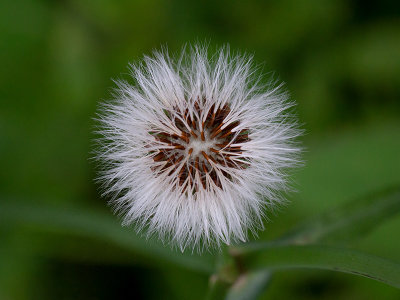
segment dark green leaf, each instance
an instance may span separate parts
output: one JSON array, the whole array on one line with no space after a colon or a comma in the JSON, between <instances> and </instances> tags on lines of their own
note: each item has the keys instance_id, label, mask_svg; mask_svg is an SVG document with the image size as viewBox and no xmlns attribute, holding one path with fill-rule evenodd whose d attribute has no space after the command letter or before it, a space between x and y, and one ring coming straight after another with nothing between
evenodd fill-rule
<instances>
[{"instance_id":1,"label":"dark green leaf","mask_svg":"<svg viewBox=\"0 0 400 300\"><path fill-rule=\"evenodd\" d=\"M271 246L260 248L240 248L232 249L233 255L240 255L247 267L253 270L277 270L299 268L307 268L322 269L342 272L367 277L387 284L395 287L400 288L400 264L396 262L358 251L349 249L326 246L312 245L304 246L282 245Z\"/></svg>"},{"instance_id":2,"label":"dark green leaf","mask_svg":"<svg viewBox=\"0 0 400 300\"><path fill-rule=\"evenodd\" d=\"M347 203L320 216L304 224L299 226L289 233L276 241L285 244L309 244L322 241L326 242L358 238L368 233L382 223L400 212L400 187L397 186L355 201Z\"/></svg>"},{"instance_id":3,"label":"dark green leaf","mask_svg":"<svg viewBox=\"0 0 400 300\"><path fill-rule=\"evenodd\" d=\"M121 227L116 218L108 214L91 210L87 208L55 207L38 204L34 205L21 202L7 203L0 203L0 224L4 229L15 226L22 226L29 230L43 232L47 234L65 235L92 238L103 241L129 251L141 257L148 258L148 262L155 264L166 262L176 264L195 271L210 273L213 271L213 263L211 258L206 255L202 256L190 253L182 253L177 250L171 250L169 246L165 246L136 235L132 229Z\"/></svg>"}]
</instances>

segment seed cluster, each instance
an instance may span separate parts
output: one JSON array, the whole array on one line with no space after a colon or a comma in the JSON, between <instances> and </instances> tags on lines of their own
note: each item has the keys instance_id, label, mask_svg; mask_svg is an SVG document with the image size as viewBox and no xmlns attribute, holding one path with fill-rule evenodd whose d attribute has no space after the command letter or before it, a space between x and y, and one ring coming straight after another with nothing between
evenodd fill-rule
<instances>
[{"instance_id":1,"label":"seed cluster","mask_svg":"<svg viewBox=\"0 0 400 300\"><path fill-rule=\"evenodd\" d=\"M170 134L166 132L159 132L153 135L158 145L162 145L154 154L153 159L156 165L152 170L157 174L168 172L168 176L178 177L176 181L182 187L182 192L189 190L194 193L199 190L200 186L199 181L203 189L206 189L207 181L222 189L221 179L222 176L229 180L233 180L225 167L239 169L245 168L248 164L246 160L240 157L242 153L242 147L243 143L249 140L248 133L248 129L234 130L240 123L240 121L232 121L226 124L225 119L229 115L230 109L228 105L215 109L214 104L208 111L207 116L204 121L199 120L201 115L198 103L196 101L195 106L196 113L190 115L188 109L184 113L174 108L173 112L166 112L166 114L171 121L180 132L180 134Z\"/></svg>"}]
</instances>

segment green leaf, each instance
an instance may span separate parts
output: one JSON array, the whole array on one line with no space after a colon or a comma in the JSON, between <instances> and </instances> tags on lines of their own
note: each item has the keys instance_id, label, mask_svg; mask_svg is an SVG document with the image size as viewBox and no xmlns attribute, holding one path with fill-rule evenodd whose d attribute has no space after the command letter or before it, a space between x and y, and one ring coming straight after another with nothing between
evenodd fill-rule
<instances>
[{"instance_id":1,"label":"green leaf","mask_svg":"<svg viewBox=\"0 0 400 300\"><path fill-rule=\"evenodd\" d=\"M0 202L0 225L3 229L12 228L16 226L21 226L29 230L50 234L73 236L96 239L132 252L136 256L147 258L146 262L158 265L161 263L172 263L194 271L207 273L209 274L214 270L212 258L206 255L199 256L191 253L182 253L177 250L171 250L169 246L165 246L137 235L134 232L131 228L125 228L121 226L116 218L109 214L87 209L89 208L53 207L48 205L38 204L34 205L22 202L3 202Z\"/></svg>"},{"instance_id":2,"label":"green leaf","mask_svg":"<svg viewBox=\"0 0 400 300\"><path fill-rule=\"evenodd\" d=\"M252 270L260 270L265 269L270 271L277 270L299 268L306 268L323 269L353 274L370 278L387 284L395 287L400 288L400 264L396 262L358 251L345 248L341 248L326 246L312 245L304 246L282 245L270 245L269 247L259 248L250 248L240 247L232 249L232 254L240 256L246 266Z\"/></svg>"},{"instance_id":3,"label":"green leaf","mask_svg":"<svg viewBox=\"0 0 400 300\"><path fill-rule=\"evenodd\" d=\"M321 215L306 223L299 226L287 234L275 241L282 244L310 244L318 242L327 242L359 238L368 233L382 223L400 212L400 187L396 186L358 200L350 202Z\"/></svg>"}]
</instances>

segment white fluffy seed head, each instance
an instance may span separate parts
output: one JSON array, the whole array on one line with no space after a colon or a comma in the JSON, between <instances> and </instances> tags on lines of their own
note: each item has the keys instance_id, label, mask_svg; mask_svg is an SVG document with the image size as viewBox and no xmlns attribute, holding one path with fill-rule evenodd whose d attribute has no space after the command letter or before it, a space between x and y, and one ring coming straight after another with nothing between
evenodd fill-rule
<instances>
[{"instance_id":1,"label":"white fluffy seed head","mask_svg":"<svg viewBox=\"0 0 400 300\"><path fill-rule=\"evenodd\" d=\"M144 58L140 64L131 65L132 84L125 81L115 81L118 87L115 91L113 102L103 103L100 115L100 147L96 157L102 162L102 172L99 178L103 183L105 194L111 195L110 202L116 211L122 215L124 225L135 224L138 231L144 230L148 235L157 234L164 241L170 241L183 251L186 247L202 250L207 248L247 240L248 232L263 227L265 207L272 209L284 199L278 195L287 188L285 171L298 163L299 148L294 139L300 134L293 117L286 111L293 105L275 81L261 87L250 57L230 54L228 47L221 49L210 59L206 48L195 46L188 51L184 50L178 59L171 59L165 50Z\"/></svg>"}]
</instances>

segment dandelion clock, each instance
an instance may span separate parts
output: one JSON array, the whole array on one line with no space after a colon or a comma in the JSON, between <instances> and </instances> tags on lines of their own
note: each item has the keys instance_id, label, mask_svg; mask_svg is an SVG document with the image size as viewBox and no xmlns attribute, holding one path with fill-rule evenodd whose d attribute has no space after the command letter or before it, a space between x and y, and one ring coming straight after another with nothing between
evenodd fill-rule
<instances>
[{"instance_id":1,"label":"dandelion clock","mask_svg":"<svg viewBox=\"0 0 400 300\"><path fill-rule=\"evenodd\" d=\"M122 216L124 225L134 224L136 229L150 235L156 234L160 239L180 248L205 249L247 240L248 233L263 227L263 220L268 212L283 201L282 194L287 188L287 169L297 164L299 151L295 138L299 135L295 120L287 111L294 104L289 101L286 93L276 83L262 84L263 79L257 75L250 56L231 55L228 48L218 50L216 54L210 55L205 47L195 47L184 50L178 58L170 58L166 50L154 52L153 56L144 58L142 62L130 66L133 82L116 81L117 87L114 91L112 101L103 103L99 114L101 139L97 157L101 162L102 170L99 179L103 184L105 194L109 196L112 207Z\"/></svg>"}]
</instances>

